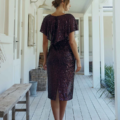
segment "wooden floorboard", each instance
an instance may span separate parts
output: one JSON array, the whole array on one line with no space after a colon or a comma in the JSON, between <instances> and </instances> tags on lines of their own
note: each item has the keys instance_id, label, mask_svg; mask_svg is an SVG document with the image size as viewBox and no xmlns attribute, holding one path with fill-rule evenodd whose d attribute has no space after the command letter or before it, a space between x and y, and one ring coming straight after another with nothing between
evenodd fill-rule
<instances>
[{"instance_id":1,"label":"wooden floorboard","mask_svg":"<svg viewBox=\"0 0 120 120\"><path fill-rule=\"evenodd\" d=\"M68 101L65 113L64 118L63 120L115 120L115 110L114 99L110 99L104 95L100 98L99 99L100 93L101 92L97 92L98 90L99 89L92 88L92 75L91 77L77 74L78 75L75 75L74 83L73 98L73 99ZM54 120L50 102L50 99L48 99L48 94L47 90L45 91L43 91L37 92L37 97L30 97L30 120ZM16 113L16 120L26 120L26 116L25 112L18 112L20 113ZM27 106L23 105L17 105L17 108L24 108ZM9 120L11 120L11 115L8 117L10 117ZM1 117L0 120L2 120ZM25 99L24 97L23 99Z\"/></svg>"},{"instance_id":2,"label":"wooden floorboard","mask_svg":"<svg viewBox=\"0 0 120 120\"><path fill-rule=\"evenodd\" d=\"M82 114L82 109L80 107L78 98L76 90L76 87L74 87L74 91L72 103L73 104L74 116L75 120L82 120L83 119Z\"/></svg>"},{"instance_id":3,"label":"wooden floorboard","mask_svg":"<svg viewBox=\"0 0 120 120\"><path fill-rule=\"evenodd\" d=\"M110 99L104 96L105 98L103 99L103 97L99 98L101 94L99 92L95 92L98 91L98 89L94 89L94 88L92 88L92 84L90 85L90 84L88 84L89 82L92 79L90 78L89 77L86 79L86 76L83 76L83 79L85 79L85 83L87 83L88 87L91 88L90 90L91 90L91 91L94 95L103 110L109 119L109 120L115 120L115 114L114 113L115 112L115 108L112 108L110 106L113 106L113 102L115 101L112 98L111 103L108 105L104 99L106 98L108 100L110 101ZM116 105L114 104L114 106ZM112 102L113 101L113 102ZM111 109L112 109L112 110ZM114 111L114 112L113 111Z\"/></svg>"},{"instance_id":4,"label":"wooden floorboard","mask_svg":"<svg viewBox=\"0 0 120 120\"><path fill-rule=\"evenodd\" d=\"M23 119L26 114L26 112L15 112L17 113L15 117L16 120L23 120ZM35 97L31 97L30 100L30 107L33 102L35 98L36 99ZM20 108L24 109L25 108L26 110L26 105L25 104ZM10 116L10 118L11 118L11 117Z\"/></svg>"},{"instance_id":5,"label":"wooden floorboard","mask_svg":"<svg viewBox=\"0 0 120 120\"><path fill-rule=\"evenodd\" d=\"M30 118L31 120L33 116L36 109L38 105L41 100L41 99L43 92L38 92L37 95L33 101L30 107ZM24 115L23 120L26 120L26 113L25 116Z\"/></svg>"},{"instance_id":6,"label":"wooden floorboard","mask_svg":"<svg viewBox=\"0 0 120 120\"><path fill-rule=\"evenodd\" d=\"M93 119L98 120L100 120L100 117L97 111L94 106L94 102L93 104L94 101L90 99L89 93L90 94L89 92L88 94L88 90L89 88L86 89L86 88L83 83L81 78L77 75L76 74L77 78L76 81L77 79L77 83L82 92L83 97L85 102L91 118L93 120ZM93 97L93 99L94 99L94 98ZM104 120L105 120L105 119L104 118Z\"/></svg>"},{"instance_id":7,"label":"wooden floorboard","mask_svg":"<svg viewBox=\"0 0 120 120\"><path fill-rule=\"evenodd\" d=\"M83 93L84 95L83 90L79 85L77 81L77 75L74 77L76 78L75 81L75 86L78 98L79 104L82 114L83 120L91 120L91 116L87 106L87 104L84 98L84 97ZM73 98L73 100L74 100L74 99Z\"/></svg>"},{"instance_id":8,"label":"wooden floorboard","mask_svg":"<svg viewBox=\"0 0 120 120\"><path fill-rule=\"evenodd\" d=\"M43 113L44 116L44 111L45 113L44 109L47 99L48 101L47 95L47 91L45 91L42 96L40 101L35 111L31 120L43 120L41 118Z\"/></svg>"},{"instance_id":9,"label":"wooden floorboard","mask_svg":"<svg viewBox=\"0 0 120 120\"><path fill-rule=\"evenodd\" d=\"M112 112L113 112L111 113L112 116L112 113L115 115L115 99L114 98L107 97L105 94L102 95L101 99L98 99L99 101L102 101L99 103L104 102L106 106L107 105L108 107L107 109L108 109L108 112L109 110ZM97 98L99 98L103 90L105 90L103 89L103 90L100 90L96 88L96 89L94 88L94 89L91 89L94 94ZM83 77L86 79L86 82L88 84L89 87L92 87L92 77L86 77L86 76ZM106 92L108 94L107 92ZM87 79L86 78L87 78ZM99 90L99 91L98 90ZM104 106L104 105L103 105ZM105 108L105 107L104 108Z\"/></svg>"}]
</instances>

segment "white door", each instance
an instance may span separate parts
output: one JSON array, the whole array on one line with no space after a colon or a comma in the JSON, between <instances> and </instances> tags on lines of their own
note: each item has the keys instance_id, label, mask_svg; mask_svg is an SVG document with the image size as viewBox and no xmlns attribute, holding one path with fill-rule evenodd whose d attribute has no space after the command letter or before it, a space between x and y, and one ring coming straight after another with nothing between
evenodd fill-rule
<instances>
[{"instance_id":1,"label":"white door","mask_svg":"<svg viewBox=\"0 0 120 120\"><path fill-rule=\"evenodd\" d=\"M21 0L17 1L19 0L14 0L14 32L13 47L13 60L14 58L13 67L13 71L14 83L20 83L21 75L21 54L20 56L21 51L20 53L21 47L21 36L22 38L21 32L22 34L21 29L21 18L22 14L21 16L22 7L21 4L22 6Z\"/></svg>"}]
</instances>

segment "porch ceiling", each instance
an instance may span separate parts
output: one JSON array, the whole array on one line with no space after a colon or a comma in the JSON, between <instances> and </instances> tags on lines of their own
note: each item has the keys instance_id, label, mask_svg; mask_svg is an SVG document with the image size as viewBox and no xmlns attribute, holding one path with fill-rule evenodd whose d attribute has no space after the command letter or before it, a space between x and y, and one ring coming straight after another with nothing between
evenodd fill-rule
<instances>
[{"instance_id":1,"label":"porch ceiling","mask_svg":"<svg viewBox=\"0 0 120 120\"><path fill-rule=\"evenodd\" d=\"M70 0L71 4L71 8L70 8L69 12L74 13L84 13L86 9L88 9L90 5L93 0ZM45 1L45 5L46 3L49 7L50 6L52 5L52 1L54 0L46 0L46 1L44 0L37 0L39 1L35 4L38 6L42 4L43 4L44 1ZM102 5L107 6L111 6L112 4L112 0L99 0L99 3ZM55 8L53 7L52 6L51 11L55 11ZM50 13L50 10L49 11Z\"/></svg>"},{"instance_id":2,"label":"porch ceiling","mask_svg":"<svg viewBox=\"0 0 120 120\"><path fill-rule=\"evenodd\" d=\"M113 6L113 0L99 0L99 4L101 7L101 5L106 7ZM114 10L111 8L104 8L104 10L103 8L104 12L112 12ZM92 13L91 5L90 7L89 5L88 12L88 13Z\"/></svg>"},{"instance_id":3,"label":"porch ceiling","mask_svg":"<svg viewBox=\"0 0 120 120\"><path fill-rule=\"evenodd\" d=\"M71 3L71 7L69 11L69 12L78 13L82 13L84 9L84 8L88 3L89 0L72 0L70 1ZM46 4L51 5L51 2L54 0L46 0ZM53 6L51 10L54 11L55 9Z\"/></svg>"}]
</instances>

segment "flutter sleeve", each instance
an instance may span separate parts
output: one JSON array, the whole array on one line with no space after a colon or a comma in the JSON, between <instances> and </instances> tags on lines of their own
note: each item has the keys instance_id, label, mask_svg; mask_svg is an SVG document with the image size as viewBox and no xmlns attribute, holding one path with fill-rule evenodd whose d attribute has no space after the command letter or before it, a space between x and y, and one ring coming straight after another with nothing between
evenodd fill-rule
<instances>
[{"instance_id":1,"label":"flutter sleeve","mask_svg":"<svg viewBox=\"0 0 120 120\"><path fill-rule=\"evenodd\" d=\"M74 16L72 14L69 21L69 33L73 32L74 31L78 30L78 26Z\"/></svg>"},{"instance_id":2,"label":"flutter sleeve","mask_svg":"<svg viewBox=\"0 0 120 120\"><path fill-rule=\"evenodd\" d=\"M40 30L40 32L44 33L47 37L47 17L45 17L42 22Z\"/></svg>"}]
</instances>

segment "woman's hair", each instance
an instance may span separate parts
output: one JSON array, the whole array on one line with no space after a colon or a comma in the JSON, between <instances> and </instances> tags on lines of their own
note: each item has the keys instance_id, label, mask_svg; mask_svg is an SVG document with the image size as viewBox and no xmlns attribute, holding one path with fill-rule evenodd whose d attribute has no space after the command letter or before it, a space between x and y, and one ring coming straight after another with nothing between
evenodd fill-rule
<instances>
[{"instance_id":1,"label":"woman's hair","mask_svg":"<svg viewBox=\"0 0 120 120\"><path fill-rule=\"evenodd\" d=\"M52 4L55 8L59 7L62 1L62 0L54 0L53 2L52 0ZM63 0L63 1L65 4L65 8L67 6L70 1L71 0Z\"/></svg>"}]
</instances>

